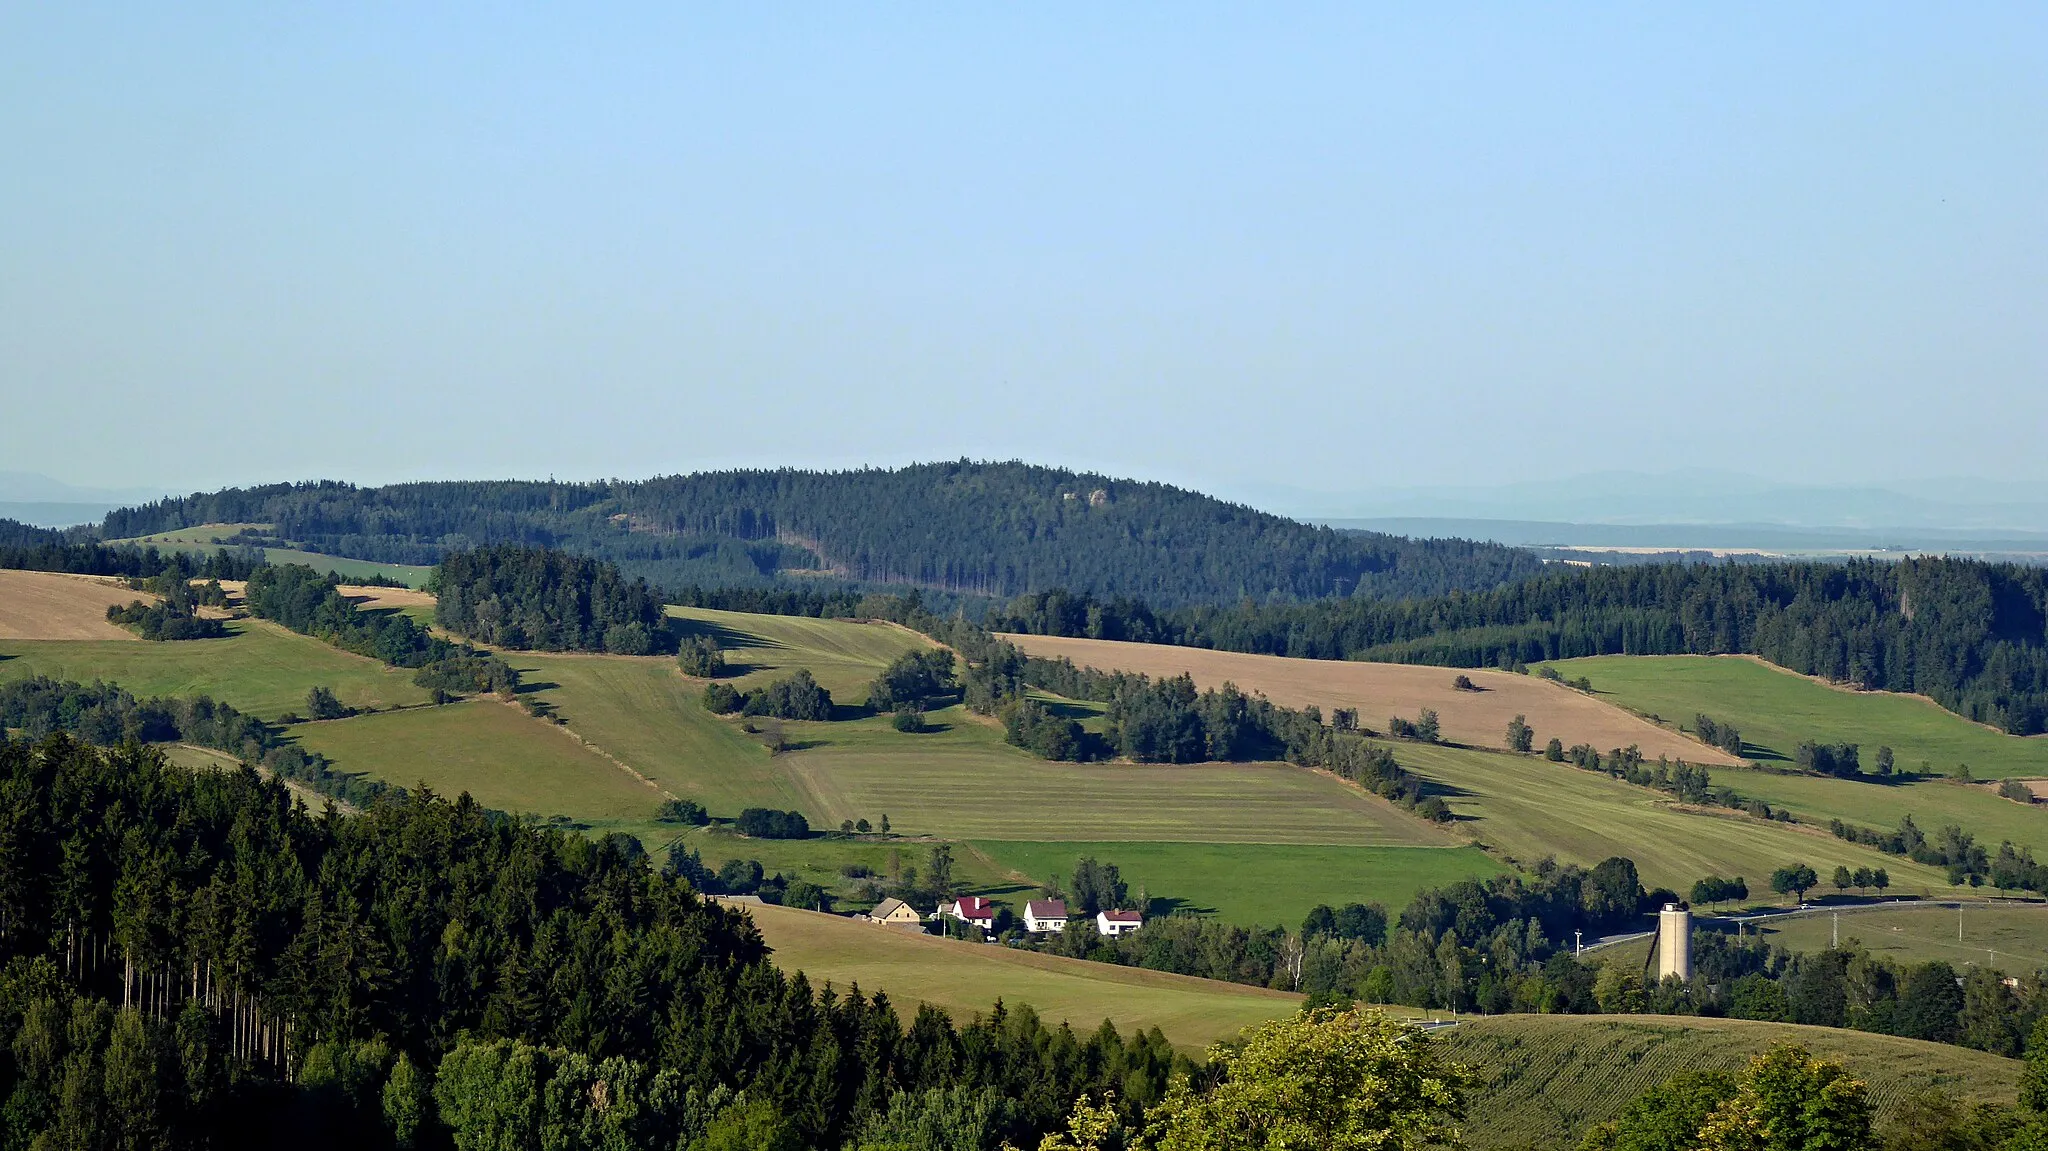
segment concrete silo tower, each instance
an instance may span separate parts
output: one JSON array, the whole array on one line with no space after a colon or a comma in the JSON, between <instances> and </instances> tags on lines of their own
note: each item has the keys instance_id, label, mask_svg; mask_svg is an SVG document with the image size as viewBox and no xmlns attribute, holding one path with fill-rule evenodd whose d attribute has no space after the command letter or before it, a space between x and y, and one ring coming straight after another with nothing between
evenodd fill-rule
<instances>
[{"instance_id":1,"label":"concrete silo tower","mask_svg":"<svg viewBox=\"0 0 2048 1151\"><path fill-rule=\"evenodd\" d=\"M1659 913L1656 946L1657 980L1673 975L1688 982L1692 974L1690 938L1691 923L1689 910L1675 903L1667 903Z\"/></svg>"}]
</instances>

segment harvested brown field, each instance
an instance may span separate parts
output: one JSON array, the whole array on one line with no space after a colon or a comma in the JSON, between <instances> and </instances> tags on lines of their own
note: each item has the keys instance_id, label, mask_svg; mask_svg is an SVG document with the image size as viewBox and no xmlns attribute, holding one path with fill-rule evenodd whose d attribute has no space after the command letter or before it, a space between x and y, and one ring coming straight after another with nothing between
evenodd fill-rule
<instances>
[{"instance_id":1,"label":"harvested brown field","mask_svg":"<svg viewBox=\"0 0 2048 1151\"><path fill-rule=\"evenodd\" d=\"M135 640L139 638L131 631L106 622L106 608L156 598L127 588L110 578L0 569L0 639L53 640Z\"/></svg>"},{"instance_id":2,"label":"harvested brown field","mask_svg":"<svg viewBox=\"0 0 2048 1151\"><path fill-rule=\"evenodd\" d=\"M1481 748L1501 748L1509 721L1520 713L1534 730L1538 746L1554 736L1568 746L1584 742L1602 750L1637 745L1650 758L1666 755L1696 763L1735 765L1738 761L1719 751L1583 693L1539 678L1494 670L1293 658L1139 643L1012 634L1005 637L1033 656L1070 658L1078 666L1139 672L1156 677L1189 673L1199 688L1217 688L1227 681L1248 692L1260 692L1278 704L1292 707L1357 708L1361 725L1383 731L1390 716L1414 719L1424 707L1437 711L1444 739ZM1467 675L1479 691L1453 688L1455 675Z\"/></svg>"},{"instance_id":3,"label":"harvested brown field","mask_svg":"<svg viewBox=\"0 0 2048 1151\"><path fill-rule=\"evenodd\" d=\"M337 589L339 593L364 609L375 609L434 608L437 597L425 591L400 587L363 586L342 584Z\"/></svg>"}]
</instances>

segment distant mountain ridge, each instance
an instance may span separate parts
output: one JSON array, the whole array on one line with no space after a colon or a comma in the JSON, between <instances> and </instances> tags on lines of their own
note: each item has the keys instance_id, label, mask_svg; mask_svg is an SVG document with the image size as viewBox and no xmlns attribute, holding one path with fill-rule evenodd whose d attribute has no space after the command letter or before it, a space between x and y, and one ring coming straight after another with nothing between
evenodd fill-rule
<instances>
[{"instance_id":1,"label":"distant mountain ridge","mask_svg":"<svg viewBox=\"0 0 2048 1151\"><path fill-rule=\"evenodd\" d=\"M397 563L433 563L450 550L510 542L563 548L612 560L629 573L663 585L776 583L824 577L1000 597L1058 586L1167 604L1302 599L1355 594L1386 598L1494 588L1534 574L1543 565L1528 553L1500 545L1333 531L1168 485L1014 462L963 461L832 472L790 469L708 472L632 481L451 481L364 488L332 481L235 489L163 500L107 515L102 538L129 538L211 523L269 523L274 538L338 556Z\"/></svg>"}]
</instances>

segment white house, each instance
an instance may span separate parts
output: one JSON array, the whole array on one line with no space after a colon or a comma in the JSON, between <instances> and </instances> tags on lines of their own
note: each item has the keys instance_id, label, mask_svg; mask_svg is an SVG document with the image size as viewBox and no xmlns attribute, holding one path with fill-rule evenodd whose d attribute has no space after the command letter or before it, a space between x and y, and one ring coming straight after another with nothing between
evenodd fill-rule
<instances>
[{"instance_id":1,"label":"white house","mask_svg":"<svg viewBox=\"0 0 2048 1151\"><path fill-rule=\"evenodd\" d=\"M995 908L991 901L983 897L973 896L959 899L942 907L942 911L951 917L971 924L986 932L994 930Z\"/></svg>"},{"instance_id":2,"label":"white house","mask_svg":"<svg viewBox=\"0 0 2048 1151\"><path fill-rule=\"evenodd\" d=\"M1143 915L1137 911L1115 910L1104 910L1099 912L1096 918L1096 926L1100 935L1108 937L1117 937L1141 927L1143 923Z\"/></svg>"},{"instance_id":3,"label":"white house","mask_svg":"<svg viewBox=\"0 0 2048 1151\"><path fill-rule=\"evenodd\" d=\"M1060 900L1033 900L1026 903L1024 920L1027 931L1034 933L1046 933L1064 931L1069 917L1065 903Z\"/></svg>"},{"instance_id":4,"label":"white house","mask_svg":"<svg viewBox=\"0 0 2048 1151\"><path fill-rule=\"evenodd\" d=\"M917 910L900 900L893 898L887 898L877 905L868 916L870 922L895 927L910 927L922 929L924 918Z\"/></svg>"}]
</instances>

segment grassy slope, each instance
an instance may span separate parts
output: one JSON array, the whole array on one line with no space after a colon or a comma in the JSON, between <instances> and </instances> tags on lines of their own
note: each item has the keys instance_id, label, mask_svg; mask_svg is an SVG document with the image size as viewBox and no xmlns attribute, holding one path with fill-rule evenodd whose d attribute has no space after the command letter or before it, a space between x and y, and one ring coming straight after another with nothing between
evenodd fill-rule
<instances>
[{"instance_id":1,"label":"grassy slope","mask_svg":"<svg viewBox=\"0 0 2048 1151\"><path fill-rule=\"evenodd\" d=\"M999 730L953 707L933 715L945 730L909 738L894 732L883 718L828 724L786 724L790 737L812 745L780 757L813 799L806 808L831 820L889 814L897 831L980 839L1057 840L1151 840L1232 843L1324 843L1362 845L1427 845L1444 842L1428 825L1327 775L1279 764L1136 765L1051 763L1004 744Z\"/></svg>"},{"instance_id":2,"label":"grassy slope","mask_svg":"<svg viewBox=\"0 0 2048 1151\"><path fill-rule=\"evenodd\" d=\"M1941 959L1958 967L1989 964L1995 950L1998 968L2021 975L2048 966L2048 907L2040 904L1966 904L1961 912L1963 942L1957 941L1958 911L1954 906L1884 908L1841 914L1839 931L1842 943L1858 939L1867 949L1907 964ZM1829 914L1799 916L1749 928L1774 944L1792 951L1817 951L1828 947L1835 924Z\"/></svg>"},{"instance_id":3,"label":"grassy slope","mask_svg":"<svg viewBox=\"0 0 2048 1151\"><path fill-rule=\"evenodd\" d=\"M1431 780L1449 787L1445 798L1468 831L1525 863L1553 854L1560 860L1590 865L1615 854L1634 859L1645 884L1685 891L1695 879L1711 873L1745 876L1759 890L1773 869L1795 860L1809 863L1826 876L1835 865L1887 867L1896 890L1948 890L1944 877L1933 869L1837 839L1822 830L1770 823L1733 812L1694 812L1676 806L1661 793L1539 758L1403 744L1395 750L1401 762Z\"/></svg>"},{"instance_id":4,"label":"grassy slope","mask_svg":"<svg viewBox=\"0 0 2048 1151\"><path fill-rule=\"evenodd\" d=\"M2037 805L2031 807L1998 796L1991 784L1966 785L1939 779L1905 783L1848 781L1801 775L1782 775L1766 771L1714 769L1712 778L1746 796L1756 796L1801 818L1824 826L1832 818L1888 830L1909 813L1927 835L1950 823L1966 829L1993 851L2005 839L2040 852L2048 849L2048 811Z\"/></svg>"},{"instance_id":5,"label":"grassy slope","mask_svg":"<svg viewBox=\"0 0 2048 1151\"><path fill-rule=\"evenodd\" d=\"M262 548L267 561L277 564L303 564L319 571L336 573L347 579L380 575L400 581L411 587L420 587L433 570L431 566L410 565L351 559L292 549ZM240 545L223 542L246 528L268 531L270 524L211 524L195 526L147 536L105 541L110 545L156 546L163 551L210 553L222 547L236 548Z\"/></svg>"},{"instance_id":6,"label":"grassy slope","mask_svg":"<svg viewBox=\"0 0 2048 1151\"><path fill-rule=\"evenodd\" d=\"M671 606L668 610L686 634L710 634L719 640L734 678L727 680L741 690L752 689L804 668L842 704L864 704L868 686L880 670L902 653L933 645L918 634L886 623L760 615Z\"/></svg>"},{"instance_id":7,"label":"grassy slope","mask_svg":"<svg viewBox=\"0 0 2048 1151\"><path fill-rule=\"evenodd\" d=\"M659 793L561 731L492 699L476 699L441 707L392 712L301 726L294 730L303 746L330 756L341 770L364 771L405 787L421 781L443 795L469 791L481 804L509 812L563 815L598 830L647 830L659 801Z\"/></svg>"},{"instance_id":8,"label":"grassy slope","mask_svg":"<svg viewBox=\"0 0 2048 1151\"><path fill-rule=\"evenodd\" d=\"M1697 712L1733 723L1742 731L1748 759L1789 761L1803 740L1858 743L1864 750L1866 765L1880 744L1893 747L1899 768L1918 771L1923 763L1939 775L1965 763L1978 778L2048 775L2048 737L2012 737L1963 720L1925 699L1894 694L1840 690L1746 658L1683 656L1657 657L1608 656L1558 662L1555 666L1568 678L1590 677L1597 691L1632 709L1690 727Z\"/></svg>"},{"instance_id":9,"label":"grassy slope","mask_svg":"<svg viewBox=\"0 0 2048 1151\"><path fill-rule=\"evenodd\" d=\"M697 799L716 815L731 818L750 805L785 809L800 806L805 798L759 740L743 732L737 724L707 713L699 702L702 684L682 676L672 659L505 652L536 698L555 705L571 730L595 746L628 763L677 796Z\"/></svg>"},{"instance_id":10,"label":"grassy slope","mask_svg":"<svg viewBox=\"0 0 2048 1151\"><path fill-rule=\"evenodd\" d=\"M944 939L788 908L755 905L748 907L774 951L777 966L806 972L813 984L858 985L865 991L885 990L906 1015L912 1003L927 1002L964 1017L988 1011L999 998L1009 1007L1027 1004L1049 1020L1066 1020L1078 1030L1092 1030L1107 1018L1125 1032L1157 1026L1175 1046L1195 1049L1236 1034L1246 1026L1297 1011L1300 997L1255 988Z\"/></svg>"},{"instance_id":11,"label":"grassy slope","mask_svg":"<svg viewBox=\"0 0 2048 1151\"><path fill-rule=\"evenodd\" d=\"M1215 915L1240 924L1297 926L1314 905L1377 901L1397 914L1420 888L1494 875L1505 868L1475 848L1456 849L1392 847L1366 848L1317 845L1234 845L1144 842L982 842L975 844L1002 867L1066 887L1078 859L1085 854L1116 865L1135 897L1141 888L1153 898L1153 914L1182 910ZM1035 897L1028 892L1011 898L1021 913L1021 900Z\"/></svg>"},{"instance_id":12,"label":"grassy slope","mask_svg":"<svg viewBox=\"0 0 2048 1151\"><path fill-rule=\"evenodd\" d=\"M1440 1034L1446 1054L1474 1069L1485 1085L1474 1094L1467 1123L1468 1144L1477 1149L1530 1145L1544 1147L1574 1147L1585 1130L1612 1117L1637 1095L1681 1072L1705 1069L1739 1070L1747 1060L1781 1041L1796 1042L1823 1056L1838 1059L1866 1083L1882 1123L1902 1100L1919 1091L1934 1087L1973 1100L2011 1102L2016 1094L2020 1063L1963 1048L1851 1031L1732 1020L1638 1016L1509 1016L1469 1020Z\"/></svg>"},{"instance_id":13,"label":"grassy slope","mask_svg":"<svg viewBox=\"0 0 2048 1151\"><path fill-rule=\"evenodd\" d=\"M0 678L40 674L89 682L97 678L117 683L138 696L207 694L267 719L289 711L304 711L307 690L315 685L331 686L345 705L362 708L425 703L428 693L412 684L412 675L257 619L228 622L229 638L167 642L93 641L0 641Z\"/></svg>"}]
</instances>

